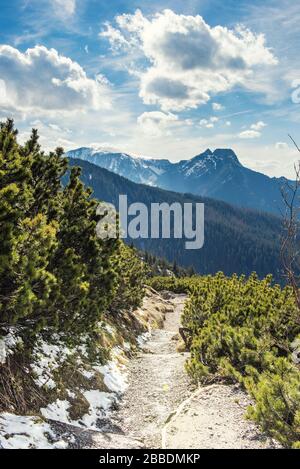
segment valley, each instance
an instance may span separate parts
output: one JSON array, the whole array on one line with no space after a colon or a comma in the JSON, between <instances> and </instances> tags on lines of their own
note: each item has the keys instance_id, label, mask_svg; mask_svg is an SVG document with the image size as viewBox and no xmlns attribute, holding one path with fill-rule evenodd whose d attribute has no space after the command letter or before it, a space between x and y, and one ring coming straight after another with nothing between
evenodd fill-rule
<instances>
[{"instance_id":1,"label":"valley","mask_svg":"<svg viewBox=\"0 0 300 469\"><path fill-rule=\"evenodd\" d=\"M126 239L129 244L133 243L140 250L147 251L172 263L176 260L177 264L188 268L192 266L196 272L203 274L213 274L219 271L223 271L228 275L235 273L243 273L247 275L254 271L261 277L271 272L277 282L283 282L282 267L279 253L282 230L282 219L273 215L249 209L244 209L213 199L168 191L142 184L138 184L105 169L88 162L77 159L69 159L70 167L81 167L81 179L85 185L92 188L94 198L113 204L118 211L119 194L127 194L128 204L142 202L148 207L153 203L166 203L170 205L175 202L194 204L198 202L205 204L204 210L205 236L203 248L195 251L185 249L185 239L167 239ZM66 184L68 179L66 175L63 180ZM151 226L151 221L149 217L149 226Z\"/></svg>"}]
</instances>

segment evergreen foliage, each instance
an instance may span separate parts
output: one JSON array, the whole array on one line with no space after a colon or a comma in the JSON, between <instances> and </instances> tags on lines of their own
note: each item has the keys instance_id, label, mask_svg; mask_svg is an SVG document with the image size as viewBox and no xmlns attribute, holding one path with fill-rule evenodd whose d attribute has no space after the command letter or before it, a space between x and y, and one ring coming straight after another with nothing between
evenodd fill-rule
<instances>
[{"instance_id":1,"label":"evergreen foliage","mask_svg":"<svg viewBox=\"0 0 300 469\"><path fill-rule=\"evenodd\" d=\"M195 274L194 267L185 268L176 264L178 263L170 263L166 258L162 257L158 257L151 253L147 251L143 252L140 252L140 256L148 268L148 277L155 277L159 276L166 277L173 277L171 276L182 277L191 276Z\"/></svg>"},{"instance_id":2,"label":"evergreen foliage","mask_svg":"<svg viewBox=\"0 0 300 469\"><path fill-rule=\"evenodd\" d=\"M109 308L110 312L118 312L125 308L136 308L141 304L144 294L144 282L147 272L147 267L138 255L135 249L124 244L120 243L116 261L116 269L119 280L115 296Z\"/></svg>"},{"instance_id":3,"label":"evergreen foliage","mask_svg":"<svg viewBox=\"0 0 300 469\"><path fill-rule=\"evenodd\" d=\"M61 180L67 175L68 163L60 147L46 155L39 146L37 131L33 130L29 141L22 145L17 143L17 134L12 120L8 120L0 126L0 326L4 332L12 325L21 326L23 333L34 334L39 331L65 331L72 337L92 329L101 317L102 313L117 306L124 309L134 307L140 304L143 294L143 273L140 261L133 250L124 246L119 239L100 240L96 234L96 227L99 217L96 213L98 202L90 196L92 191L84 186L80 179L80 168L72 168L66 183L63 187Z\"/></svg>"},{"instance_id":4,"label":"evergreen foliage","mask_svg":"<svg viewBox=\"0 0 300 469\"><path fill-rule=\"evenodd\" d=\"M300 329L299 312L292 289L288 287L281 289L279 285L273 285L271 275L260 281L255 273L248 278L241 276L226 277L222 272L214 276L199 277L195 276L189 279L159 278L150 279L151 286L159 290L169 289L181 293L189 293L182 320L190 346L191 356L187 363L187 370L195 381L210 382L217 378L241 383L254 399L255 404L249 408L248 416L258 422L266 430L286 447L300 447L300 368L295 359L295 344L300 344Z\"/></svg>"}]
</instances>

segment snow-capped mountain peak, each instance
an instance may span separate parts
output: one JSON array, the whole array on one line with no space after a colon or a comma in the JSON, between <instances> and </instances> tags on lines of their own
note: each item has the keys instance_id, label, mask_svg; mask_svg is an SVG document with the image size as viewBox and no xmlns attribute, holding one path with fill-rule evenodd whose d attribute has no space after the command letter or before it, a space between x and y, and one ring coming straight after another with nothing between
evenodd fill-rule
<instances>
[{"instance_id":1,"label":"snow-capped mountain peak","mask_svg":"<svg viewBox=\"0 0 300 469\"><path fill-rule=\"evenodd\" d=\"M223 200L234 204L277 212L280 198L280 180L253 171L243 166L239 161L237 156L231 148L219 148L213 151L209 149L189 159L173 163L166 159L142 158L105 145L92 145L94 146L79 148L67 153L68 158L75 158L87 161L136 182L159 187L177 192L191 193Z\"/></svg>"},{"instance_id":2,"label":"snow-capped mountain peak","mask_svg":"<svg viewBox=\"0 0 300 469\"><path fill-rule=\"evenodd\" d=\"M171 164L165 160L159 160L143 157L139 157L130 153L123 152L119 149L103 145L93 145L90 147L83 147L68 152L67 155L70 158L77 158L92 163L132 180L135 182L153 185L156 185L158 177L165 172L166 163Z\"/></svg>"}]
</instances>

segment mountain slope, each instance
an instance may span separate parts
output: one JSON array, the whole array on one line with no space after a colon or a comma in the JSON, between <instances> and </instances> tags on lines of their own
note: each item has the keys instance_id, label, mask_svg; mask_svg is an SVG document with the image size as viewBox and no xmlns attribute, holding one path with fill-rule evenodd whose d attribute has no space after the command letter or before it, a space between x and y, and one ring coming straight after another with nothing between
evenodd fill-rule
<instances>
[{"instance_id":1,"label":"mountain slope","mask_svg":"<svg viewBox=\"0 0 300 469\"><path fill-rule=\"evenodd\" d=\"M119 152L113 149L95 149L85 147L70 151L66 154L70 158L80 159L89 162L132 180L133 182L142 183L150 185L158 185L160 177L165 172L169 171L173 165L167 160L161 160L138 158L128 154Z\"/></svg>"},{"instance_id":2,"label":"mountain slope","mask_svg":"<svg viewBox=\"0 0 300 469\"><path fill-rule=\"evenodd\" d=\"M157 188L135 183L88 162L77 159L70 159L70 165L82 167L81 181L93 188L95 198L112 203L118 208L118 202L119 194L128 194L128 203L139 202L145 203L148 207L151 202L161 203L165 202L170 203L205 202L205 244L201 250L185 250L185 240L177 239L138 239L133 242L139 249L147 250L160 257L164 257L172 262L176 260L178 264L185 266L193 266L197 272L205 274L214 273L221 270L227 274L238 273L248 274L255 270L261 277L271 272L279 280L281 279L280 270L279 250L281 227L281 220L275 216L257 212L249 209L240 209L226 203L203 197L199 197L188 194L181 194L167 191Z\"/></svg>"},{"instance_id":3,"label":"mountain slope","mask_svg":"<svg viewBox=\"0 0 300 469\"><path fill-rule=\"evenodd\" d=\"M272 178L244 167L239 161L235 153L230 149L218 149L213 152L207 150L191 159L173 163L167 160L137 158L125 153L119 153L115 150L109 149L105 150L101 149L80 148L67 153L68 158L78 158L92 163L125 177L135 182L163 188L168 190L210 197L225 201L243 207L247 207L279 214L282 204L280 189L285 180L284 178Z\"/></svg>"}]
</instances>

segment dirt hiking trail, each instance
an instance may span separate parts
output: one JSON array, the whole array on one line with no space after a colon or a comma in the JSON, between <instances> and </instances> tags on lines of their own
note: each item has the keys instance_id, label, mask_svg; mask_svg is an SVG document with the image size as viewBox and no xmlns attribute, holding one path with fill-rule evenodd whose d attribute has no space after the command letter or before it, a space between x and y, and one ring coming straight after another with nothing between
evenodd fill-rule
<instances>
[{"instance_id":1,"label":"dirt hiking trail","mask_svg":"<svg viewBox=\"0 0 300 469\"><path fill-rule=\"evenodd\" d=\"M128 386L117 407L111 411L101 423L101 431L83 429L56 422L56 430L67 440L72 448L125 449L143 448L184 449L216 449L221 448L250 449L277 448L281 446L263 434L255 424L245 419L245 413L250 401L248 397L238 386L217 384L198 388L192 385L185 371L185 362L190 354L178 351L180 320L187 296L168 293L166 300L156 293L150 298L152 303L145 307L145 312L160 310L159 305L163 304L166 311L164 323L160 314L162 329L154 329L151 333L149 340L142 345L137 353L128 362Z\"/></svg>"},{"instance_id":2,"label":"dirt hiking trail","mask_svg":"<svg viewBox=\"0 0 300 469\"><path fill-rule=\"evenodd\" d=\"M169 301L172 307L166 315L163 329L153 331L149 340L129 363L129 385L117 410L111 414L111 422L118 435L116 442L112 433L109 441L110 447L128 447L188 449L217 448L234 448L238 449L273 448L278 445L261 433L256 425L244 418L245 411L250 402L248 397L237 386L213 385L194 390L183 367L189 353L177 353L178 335L181 316L186 298L186 295L170 295ZM99 435L93 438L93 447L102 447Z\"/></svg>"}]
</instances>

